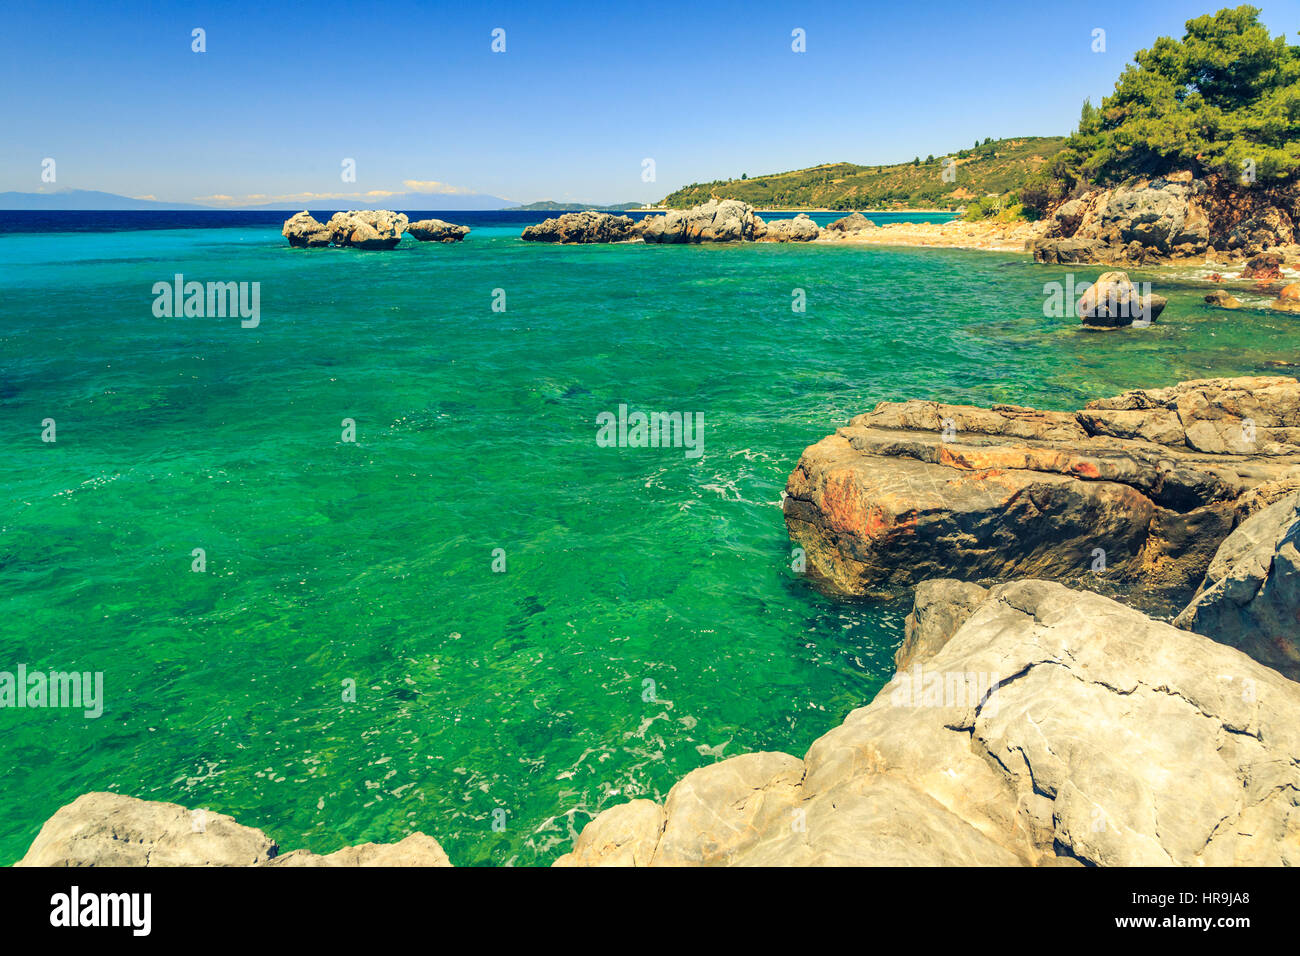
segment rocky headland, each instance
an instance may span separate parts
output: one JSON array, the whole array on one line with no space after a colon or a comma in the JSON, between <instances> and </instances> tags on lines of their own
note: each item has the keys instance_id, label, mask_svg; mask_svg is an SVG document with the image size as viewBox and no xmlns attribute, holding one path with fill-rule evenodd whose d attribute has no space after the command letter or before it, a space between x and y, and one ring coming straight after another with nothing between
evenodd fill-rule
<instances>
[{"instance_id":1,"label":"rocky headland","mask_svg":"<svg viewBox=\"0 0 1300 956\"><path fill-rule=\"evenodd\" d=\"M1039 262L1137 264L1192 259L1234 263L1271 251L1282 261L1296 261L1300 253L1300 185L1275 186L1232 184L1220 177L1196 178L1189 170L1156 178L1135 180L1113 187L1089 187L1058 205L1042 223L1043 235L1026 246Z\"/></svg>"}]
</instances>

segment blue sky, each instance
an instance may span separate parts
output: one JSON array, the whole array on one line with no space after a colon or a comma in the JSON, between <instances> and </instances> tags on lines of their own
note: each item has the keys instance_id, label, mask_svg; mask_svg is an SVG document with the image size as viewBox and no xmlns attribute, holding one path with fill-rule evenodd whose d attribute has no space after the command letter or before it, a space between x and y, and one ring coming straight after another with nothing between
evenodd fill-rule
<instances>
[{"instance_id":1,"label":"blue sky","mask_svg":"<svg viewBox=\"0 0 1300 956\"><path fill-rule=\"evenodd\" d=\"M987 137L1069 132L1085 96L1099 102L1134 52L1162 34L1181 35L1183 21L1223 5L1215 2L958 2L708 3L448 3L432 2L193 3L27 2L8 3L0 17L0 190L94 189L177 202L296 202L308 194L333 197L424 191L467 190L524 202L542 199L606 202L657 200L682 184L840 161L886 163L944 154ZM1300 30L1300 0L1262 1L1263 18L1275 34ZM41 184L41 161L56 159L57 185ZM206 30L206 53L191 51L194 27ZM491 52L493 28L505 29L506 52ZM340 179L344 158L356 160L356 183ZM806 32L806 53L791 52L791 32ZM1106 30L1106 52L1091 51L1096 28ZM644 158L655 159L655 182L641 180Z\"/></svg>"}]
</instances>

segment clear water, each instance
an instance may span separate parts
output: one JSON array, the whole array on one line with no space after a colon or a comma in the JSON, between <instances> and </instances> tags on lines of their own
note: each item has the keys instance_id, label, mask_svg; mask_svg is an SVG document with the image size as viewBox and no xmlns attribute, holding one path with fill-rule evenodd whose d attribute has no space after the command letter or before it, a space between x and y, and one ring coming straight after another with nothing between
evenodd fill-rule
<instances>
[{"instance_id":1,"label":"clear water","mask_svg":"<svg viewBox=\"0 0 1300 956\"><path fill-rule=\"evenodd\" d=\"M437 837L456 864L549 864L598 810L634 796L662 797L681 774L722 757L766 748L799 754L887 681L907 607L841 603L820 596L791 572L779 496L801 449L880 400L912 397L1072 408L1096 396L1207 375L1273 373L1269 360L1300 361L1300 322L1292 315L1207 310L1190 276L1145 272L1172 303L1154 328L1098 335L1043 313L1043 283L1067 275L1017 254L789 245L559 247L518 242L524 219L481 220L463 245L404 243L392 252L287 249L275 213L207 228L154 228L106 232L8 232L0 241L0 666L103 671L108 702L98 721L72 711L0 709L0 863L18 859L53 810L88 790L109 790L229 813L291 847L325 852L367 840L392 841L418 829ZM235 318L154 318L152 286L180 272L188 279L261 282L261 326L244 330ZM597 447L596 415L618 408L704 413L704 451ZM56 419L57 443L41 442L42 419ZM807 313L791 312L792 290L806 290ZM342 419L356 420L357 442L341 442ZM191 571L193 548L206 549L207 572ZM506 573L492 572L495 548L506 551ZM505 289L506 312L492 311L494 289Z\"/></svg>"}]
</instances>

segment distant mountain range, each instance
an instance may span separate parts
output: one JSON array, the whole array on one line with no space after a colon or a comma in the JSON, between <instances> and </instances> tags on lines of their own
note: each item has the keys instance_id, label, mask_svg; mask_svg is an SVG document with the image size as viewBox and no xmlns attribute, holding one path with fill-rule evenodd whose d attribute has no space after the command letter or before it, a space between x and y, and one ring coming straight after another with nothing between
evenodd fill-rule
<instances>
[{"instance_id":1,"label":"distant mountain range","mask_svg":"<svg viewBox=\"0 0 1300 956\"><path fill-rule=\"evenodd\" d=\"M96 190L65 189L50 193L0 192L0 210L85 210L89 211L172 210L231 210L336 211L340 209L446 210L494 210L520 208L520 204L489 194L406 193L393 195L375 202L335 199L310 200L304 203L289 203L277 202L253 205L217 206L138 199Z\"/></svg>"},{"instance_id":2,"label":"distant mountain range","mask_svg":"<svg viewBox=\"0 0 1300 956\"><path fill-rule=\"evenodd\" d=\"M583 211L587 210L618 211L643 208L643 204L638 202L630 202L604 205L579 203L564 203L551 200L545 200L512 207L524 211Z\"/></svg>"}]
</instances>

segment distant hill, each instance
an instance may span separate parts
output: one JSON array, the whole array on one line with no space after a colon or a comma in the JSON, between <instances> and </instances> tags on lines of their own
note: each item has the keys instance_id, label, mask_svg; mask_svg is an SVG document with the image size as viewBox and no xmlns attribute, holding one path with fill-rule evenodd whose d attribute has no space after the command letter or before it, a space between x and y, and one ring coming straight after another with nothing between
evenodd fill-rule
<instances>
[{"instance_id":1,"label":"distant hill","mask_svg":"<svg viewBox=\"0 0 1300 956\"><path fill-rule=\"evenodd\" d=\"M0 209L19 210L190 210L206 208L200 205L162 202L132 198L95 190L67 189L49 193L0 192Z\"/></svg>"},{"instance_id":2,"label":"distant hill","mask_svg":"<svg viewBox=\"0 0 1300 956\"><path fill-rule=\"evenodd\" d=\"M661 204L683 209L712 199L736 198L759 208L810 209L933 208L958 210L971 200L990 194L1000 195L1020 187L1064 145L1065 137L1024 137L990 141L943 156L919 158L913 162L879 166L834 163L789 172L685 186L666 197ZM953 181L944 180L945 160L952 158Z\"/></svg>"},{"instance_id":3,"label":"distant hill","mask_svg":"<svg viewBox=\"0 0 1300 956\"><path fill-rule=\"evenodd\" d=\"M609 211L618 211L642 208L642 203L632 202L604 205L577 203L564 203L551 200L546 200L520 205L515 205L508 207L515 210L526 211L584 211L588 210Z\"/></svg>"},{"instance_id":4,"label":"distant hill","mask_svg":"<svg viewBox=\"0 0 1300 956\"><path fill-rule=\"evenodd\" d=\"M96 190L65 189L50 193L0 192L0 210L85 210L89 211L174 210L269 210L298 211L304 208L314 212L335 211L342 209L379 209L433 211L495 210L505 208L517 208L517 204L496 196L475 193L457 194L410 193L394 195L376 202L362 202L355 200L327 199L298 203L275 202L256 205L214 206L137 199Z\"/></svg>"}]
</instances>

